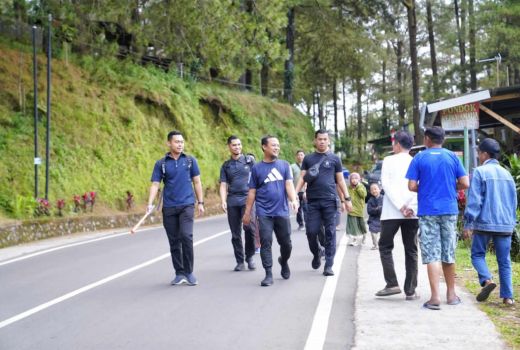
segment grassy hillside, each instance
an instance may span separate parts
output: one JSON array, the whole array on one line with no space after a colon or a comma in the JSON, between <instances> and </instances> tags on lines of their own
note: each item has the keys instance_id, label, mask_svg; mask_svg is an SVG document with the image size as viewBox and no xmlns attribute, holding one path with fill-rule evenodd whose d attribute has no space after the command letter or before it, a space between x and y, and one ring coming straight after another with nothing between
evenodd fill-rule
<instances>
[{"instance_id":1,"label":"grassy hillside","mask_svg":"<svg viewBox=\"0 0 520 350\"><path fill-rule=\"evenodd\" d=\"M165 138L168 131L176 128L185 134L186 151L199 159L204 189L208 192L216 190L220 165L227 156L226 137L235 133L242 139L244 150L260 156L259 138L268 133L280 138L283 158L292 161L294 152L299 147L309 148L312 137L312 126L306 117L290 106L251 94L227 89L215 85L184 81L173 75L151 68L144 68L128 62L94 59L90 57L75 59L76 65L53 59L51 125L50 200L53 206L58 198L64 198L70 207L73 195L96 190L100 202L107 207L116 208L128 189L136 195L136 202L142 202L146 196L153 163L166 152ZM15 48L0 42L0 174L0 215L7 217L21 217L24 205L34 193L32 90L32 64L30 52L25 48ZM39 67L40 153L43 163L40 169L40 197L44 196L46 82L45 59L42 55L38 60ZM20 95L25 98L25 113L21 107Z\"/></svg>"}]
</instances>

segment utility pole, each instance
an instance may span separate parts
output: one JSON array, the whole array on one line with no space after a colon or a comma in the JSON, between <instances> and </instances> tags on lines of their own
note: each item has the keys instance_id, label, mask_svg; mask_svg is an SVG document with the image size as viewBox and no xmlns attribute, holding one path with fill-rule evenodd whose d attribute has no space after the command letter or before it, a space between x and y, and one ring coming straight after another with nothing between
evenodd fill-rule
<instances>
[{"instance_id":1,"label":"utility pole","mask_svg":"<svg viewBox=\"0 0 520 350\"><path fill-rule=\"evenodd\" d=\"M32 31L33 58L33 70L34 96L33 100L34 116L34 182L35 180L34 195L35 199L39 198L38 197L38 167L41 163L41 160L38 155L38 101L37 78L37 66L36 43L36 26L32 26Z\"/></svg>"},{"instance_id":2,"label":"utility pole","mask_svg":"<svg viewBox=\"0 0 520 350\"><path fill-rule=\"evenodd\" d=\"M50 13L48 16L48 37L47 44L48 42L47 53L47 114L46 112L47 118L46 143L46 169L45 174L46 178L45 185L45 199L48 200L49 184L49 174L50 152L50 132L51 126L50 122L51 110L51 51L51 36L52 16Z\"/></svg>"},{"instance_id":3,"label":"utility pole","mask_svg":"<svg viewBox=\"0 0 520 350\"><path fill-rule=\"evenodd\" d=\"M496 78L497 82L496 83L496 87L498 87L500 86L500 82L499 69L502 57L501 56L499 52L494 58L484 59L478 60L478 63L483 63L496 61Z\"/></svg>"}]
</instances>

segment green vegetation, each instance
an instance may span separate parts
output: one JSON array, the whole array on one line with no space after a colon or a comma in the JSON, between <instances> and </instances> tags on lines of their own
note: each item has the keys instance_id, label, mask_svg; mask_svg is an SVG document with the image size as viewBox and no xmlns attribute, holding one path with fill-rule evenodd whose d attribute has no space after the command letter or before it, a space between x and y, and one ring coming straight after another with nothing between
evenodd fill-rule
<instances>
[{"instance_id":1,"label":"green vegetation","mask_svg":"<svg viewBox=\"0 0 520 350\"><path fill-rule=\"evenodd\" d=\"M220 165L228 155L225 140L229 134L238 134L243 141L244 151L260 155L259 138L268 133L279 136L282 147L282 159L293 160L293 151L302 146L310 147L313 130L308 118L292 107L254 94L226 89L220 86L183 80L154 68L144 68L131 63L108 58L98 60L83 55L76 65L59 60L53 60L51 131L50 188L49 199L54 207L58 198L66 199L68 209L72 207L72 195L96 190L100 202L107 207L116 208L128 189L133 192L137 204L146 196L153 164L166 152L166 133L173 129L182 130L186 140L186 151L199 159L204 189L210 192L216 190ZM18 47L15 51L4 42L0 47L0 149L0 211L4 216L22 218L28 216L36 204L30 199L34 192L32 89L32 64L29 50ZM45 60L42 55L39 59L39 104L40 114L39 131L40 145L39 154L44 160L39 170L41 198L44 192L45 158Z\"/></svg>"},{"instance_id":2,"label":"green vegetation","mask_svg":"<svg viewBox=\"0 0 520 350\"><path fill-rule=\"evenodd\" d=\"M504 306L498 292L498 287L491 295L487 301L483 303L479 303L480 308L487 314L494 323L506 342L514 349L520 348L520 308L516 305L513 307ZM461 241L457 250L457 276L462 279L463 285L472 293L476 296L481 288L478 282L478 276L471 263L470 242ZM514 294L517 298L520 294L520 263L513 262L513 284ZM498 283L498 268L495 255L491 253L487 253L486 260L490 270Z\"/></svg>"}]
</instances>

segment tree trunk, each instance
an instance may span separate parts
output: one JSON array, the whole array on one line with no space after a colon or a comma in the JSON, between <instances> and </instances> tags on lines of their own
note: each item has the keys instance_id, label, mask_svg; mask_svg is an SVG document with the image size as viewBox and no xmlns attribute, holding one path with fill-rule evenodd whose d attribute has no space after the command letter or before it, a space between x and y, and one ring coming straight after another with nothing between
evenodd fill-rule
<instances>
[{"instance_id":1,"label":"tree trunk","mask_svg":"<svg viewBox=\"0 0 520 350\"><path fill-rule=\"evenodd\" d=\"M520 84L520 69L516 68L514 70L514 85Z\"/></svg>"},{"instance_id":2,"label":"tree trunk","mask_svg":"<svg viewBox=\"0 0 520 350\"><path fill-rule=\"evenodd\" d=\"M252 72L250 69L246 69L245 76L245 89L247 89L249 91L253 90L252 89ZM262 70L263 68L265 66L262 66Z\"/></svg>"},{"instance_id":3,"label":"tree trunk","mask_svg":"<svg viewBox=\"0 0 520 350\"><path fill-rule=\"evenodd\" d=\"M261 95L263 96L267 96L268 92L269 78L269 68L268 64L264 62L261 69L260 75Z\"/></svg>"},{"instance_id":4,"label":"tree trunk","mask_svg":"<svg viewBox=\"0 0 520 350\"><path fill-rule=\"evenodd\" d=\"M459 45L460 59L460 89L462 93L467 91L466 73L465 48L465 5L464 0L461 1L461 8L459 8L458 0L454 0L456 21L458 38Z\"/></svg>"},{"instance_id":5,"label":"tree trunk","mask_svg":"<svg viewBox=\"0 0 520 350\"><path fill-rule=\"evenodd\" d=\"M318 117L318 121L319 129L323 129L325 128L323 108L323 103L321 100L321 94L320 89L318 89L317 96Z\"/></svg>"},{"instance_id":6,"label":"tree trunk","mask_svg":"<svg viewBox=\"0 0 520 350\"><path fill-rule=\"evenodd\" d=\"M432 7L432 0L426 0L427 17L428 35L429 39L430 53L432 73L433 93L435 100L439 99L439 82L437 64L435 44L435 40L433 24Z\"/></svg>"},{"instance_id":7,"label":"tree trunk","mask_svg":"<svg viewBox=\"0 0 520 350\"><path fill-rule=\"evenodd\" d=\"M412 112L415 135L416 140L422 141L422 135L420 131L419 118L419 76L417 56L417 46L416 42L417 28L415 8L416 9L415 0L406 1L408 17L408 27L410 46L411 67L412 73L412 84L413 106Z\"/></svg>"},{"instance_id":8,"label":"tree trunk","mask_svg":"<svg viewBox=\"0 0 520 350\"><path fill-rule=\"evenodd\" d=\"M476 65L476 34L474 14L474 0L469 0L468 3L469 30L469 50L470 68L469 66L470 74L470 87L473 91L477 90Z\"/></svg>"},{"instance_id":9,"label":"tree trunk","mask_svg":"<svg viewBox=\"0 0 520 350\"><path fill-rule=\"evenodd\" d=\"M335 141L339 140L338 120L337 98L337 83L336 79L333 79L333 87L332 94L333 100L334 120L334 131Z\"/></svg>"},{"instance_id":10,"label":"tree trunk","mask_svg":"<svg viewBox=\"0 0 520 350\"><path fill-rule=\"evenodd\" d=\"M345 86L345 82L343 79L342 86L342 92L343 110L344 124L345 134L345 136L348 128L347 112L346 109L346 101Z\"/></svg>"},{"instance_id":11,"label":"tree trunk","mask_svg":"<svg viewBox=\"0 0 520 350\"><path fill-rule=\"evenodd\" d=\"M286 47L288 51L289 55L288 59L285 61L284 80L284 99L288 102L292 104L293 102L293 95L294 73L294 44L295 26L294 22L295 16L295 12L294 7L289 9L287 16L288 18L288 22L286 30Z\"/></svg>"},{"instance_id":12,"label":"tree trunk","mask_svg":"<svg viewBox=\"0 0 520 350\"><path fill-rule=\"evenodd\" d=\"M406 111L404 93L404 75L403 52L403 45L404 45L402 40L398 39L395 47L396 59L397 69L396 67L397 83L397 102L398 106L397 106L399 118L399 125L402 126L405 120L405 113Z\"/></svg>"},{"instance_id":13,"label":"tree trunk","mask_svg":"<svg viewBox=\"0 0 520 350\"><path fill-rule=\"evenodd\" d=\"M383 59L382 66L382 113L383 123L381 132L385 133L389 128L389 122L387 112L387 88L386 84L387 66L387 59L388 55ZM388 48L387 46L387 54L388 52L389 46Z\"/></svg>"},{"instance_id":14,"label":"tree trunk","mask_svg":"<svg viewBox=\"0 0 520 350\"><path fill-rule=\"evenodd\" d=\"M357 105L357 137L358 151L358 155L361 155L361 153L362 141L361 143L362 137L363 126L362 117L362 85L361 80L360 78L356 78L356 83Z\"/></svg>"}]
</instances>

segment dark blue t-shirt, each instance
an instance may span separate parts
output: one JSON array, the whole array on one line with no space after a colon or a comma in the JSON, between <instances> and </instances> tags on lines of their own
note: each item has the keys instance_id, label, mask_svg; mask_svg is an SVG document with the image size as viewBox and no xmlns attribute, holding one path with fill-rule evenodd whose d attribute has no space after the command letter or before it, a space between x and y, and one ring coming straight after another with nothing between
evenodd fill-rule
<instances>
[{"instance_id":1,"label":"dark blue t-shirt","mask_svg":"<svg viewBox=\"0 0 520 350\"><path fill-rule=\"evenodd\" d=\"M196 159L183 153L182 152L178 160L174 160L169 152L165 158L165 171L163 201L163 207L167 208L186 205L194 205L195 199L192 183L192 178L200 175L200 171ZM156 161L151 178L151 182L160 182L164 179L162 169L163 159Z\"/></svg>"},{"instance_id":2,"label":"dark blue t-shirt","mask_svg":"<svg viewBox=\"0 0 520 350\"><path fill-rule=\"evenodd\" d=\"M283 160L277 160L268 164L263 161L255 164L252 169L248 187L256 189L256 210L257 216L289 216L289 212L286 189L286 181L292 181L292 175L289 163Z\"/></svg>"},{"instance_id":3,"label":"dark blue t-shirt","mask_svg":"<svg viewBox=\"0 0 520 350\"><path fill-rule=\"evenodd\" d=\"M336 174L343 172L342 164L338 156L337 156L331 152L322 153L314 152L313 153L306 155L302 164L302 170L306 171L325 157L326 157L320 165L318 178L313 181L312 183L307 185L306 196L308 200L328 199L332 200L336 200L337 195L336 184Z\"/></svg>"},{"instance_id":4,"label":"dark blue t-shirt","mask_svg":"<svg viewBox=\"0 0 520 350\"><path fill-rule=\"evenodd\" d=\"M457 179L467 174L459 159L453 152L443 148L429 148L419 153L415 156L410 164L405 178L418 182L418 216L422 216L453 215L458 214L457 193L456 186Z\"/></svg>"},{"instance_id":5,"label":"dark blue t-shirt","mask_svg":"<svg viewBox=\"0 0 520 350\"><path fill-rule=\"evenodd\" d=\"M220 172L220 183L224 182L228 184L227 193L227 206L241 206L245 205L248 191L248 183L251 169L254 164L253 158L240 155L240 157L236 160L232 158L223 163Z\"/></svg>"}]
</instances>

